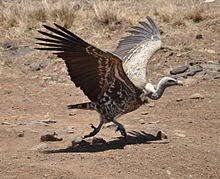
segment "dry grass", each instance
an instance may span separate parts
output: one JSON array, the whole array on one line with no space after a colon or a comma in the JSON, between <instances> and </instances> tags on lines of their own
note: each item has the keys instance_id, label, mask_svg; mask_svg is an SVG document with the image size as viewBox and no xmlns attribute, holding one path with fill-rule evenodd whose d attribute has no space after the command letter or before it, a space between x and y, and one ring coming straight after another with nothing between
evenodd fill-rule
<instances>
[{"instance_id":1,"label":"dry grass","mask_svg":"<svg viewBox=\"0 0 220 179\"><path fill-rule=\"evenodd\" d=\"M89 26L97 32L102 30L108 29L112 31L116 29L121 29L122 25L132 25L141 19L145 19L146 15L153 17L157 22L159 21L172 24L174 26L184 26L191 23L198 23L204 20L220 16L220 12L218 8L214 8L206 4L202 3L202 0L174 0L164 1L156 0L153 2L149 0L144 1L140 0L122 0L124 1L108 0L81 1L61 0L55 1L49 0L35 1L23 0L19 3L15 2L11 2L11 3L0 0L0 19L1 23L0 30L1 36L12 38L20 36L24 37L29 36L36 32L36 29L39 29L43 23L50 24L55 22L62 25L67 28L72 27L76 19L80 19L77 24L77 28L86 26L82 22L88 22L87 26ZM87 9L83 7L87 5Z\"/></svg>"},{"instance_id":2,"label":"dry grass","mask_svg":"<svg viewBox=\"0 0 220 179\"><path fill-rule=\"evenodd\" d=\"M127 23L132 23L130 22L129 22L129 18L127 18L126 14L125 9L118 5L117 2L118 1L113 1L109 0L105 1L98 0L93 3L94 15L94 20L102 25L106 26L111 30L115 30L116 28L121 26L122 24Z\"/></svg>"},{"instance_id":3,"label":"dry grass","mask_svg":"<svg viewBox=\"0 0 220 179\"><path fill-rule=\"evenodd\" d=\"M73 2L69 1L67 2L63 0L59 1L56 3L49 3L49 1L43 1L38 4L36 3L31 2L27 0L24 0L20 2L22 3L10 3L12 4L2 2L1 4L0 2L0 9L1 11L0 16L0 20L2 23L2 28L10 34L8 35L22 35L34 29L39 28L39 26L43 23L51 23L56 22L62 25L67 28L71 27L78 11L77 7L79 7Z\"/></svg>"}]
</instances>

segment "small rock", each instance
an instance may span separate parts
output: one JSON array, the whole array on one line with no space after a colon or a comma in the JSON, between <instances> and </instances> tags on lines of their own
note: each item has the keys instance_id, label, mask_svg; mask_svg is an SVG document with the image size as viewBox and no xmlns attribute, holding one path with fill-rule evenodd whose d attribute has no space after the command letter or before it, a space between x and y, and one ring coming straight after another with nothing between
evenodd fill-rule
<instances>
[{"instance_id":1,"label":"small rock","mask_svg":"<svg viewBox=\"0 0 220 179\"><path fill-rule=\"evenodd\" d=\"M144 119L141 119L139 120L140 124L145 124L146 123Z\"/></svg>"},{"instance_id":2,"label":"small rock","mask_svg":"<svg viewBox=\"0 0 220 179\"><path fill-rule=\"evenodd\" d=\"M10 125L10 123L6 122L2 122L1 125Z\"/></svg>"},{"instance_id":3,"label":"small rock","mask_svg":"<svg viewBox=\"0 0 220 179\"><path fill-rule=\"evenodd\" d=\"M15 133L22 133L27 132L34 133L38 133L38 132L30 128L18 129L20 130L16 129L12 128L13 129L7 129L8 132Z\"/></svg>"},{"instance_id":4,"label":"small rock","mask_svg":"<svg viewBox=\"0 0 220 179\"><path fill-rule=\"evenodd\" d=\"M63 139L57 135L57 133L53 131L49 131L49 129L45 134L41 136L41 140L42 142L47 141L62 141Z\"/></svg>"},{"instance_id":5,"label":"small rock","mask_svg":"<svg viewBox=\"0 0 220 179\"><path fill-rule=\"evenodd\" d=\"M199 35L196 35L196 39L203 39L203 36L201 34L197 34Z\"/></svg>"},{"instance_id":6,"label":"small rock","mask_svg":"<svg viewBox=\"0 0 220 179\"><path fill-rule=\"evenodd\" d=\"M168 139L167 135L162 131L158 131L156 138L160 140L164 139Z\"/></svg>"},{"instance_id":7,"label":"small rock","mask_svg":"<svg viewBox=\"0 0 220 179\"><path fill-rule=\"evenodd\" d=\"M192 66L199 64L201 64L201 62L199 61L193 61L195 62L190 62L189 65Z\"/></svg>"},{"instance_id":8,"label":"small rock","mask_svg":"<svg viewBox=\"0 0 220 179\"><path fill-rule=\"evenodd\" d=\"M197 67L199 68L193 69L185 75L189 76L193 76L197 73L203 71L203 68L201 67Z\"/></svg>"},{"instance_id":9,"label":"small rock","mask_svg":"<svg viewBox=\"0 0 220 179\"><path fill-rule=\"evenodd\" d=\"M47 149L46 148L48 147L46 143L43 143L32 147L31 150Z\"/></svg>"},{"instance_id":10,"label":"small rock","mask_svg":"<svg viewBox=\"0 0 220 179\"><path fill-rule=\"evenodd\" d=\"M106 142L103 138L99 137L93 137L92 143L93 145L97 145L106 144Z\"/></svg>"},{"instance_id":11,"label":"small rock","mask_svg":"<svg viewBox=\"0 0 220 179\"><path fill-rule=\"evenodd\" d=\"M197 73L196 72L195 77L202 77L206 75L207 73L204 71L202 71Z\"/></svg>"},{"instance_id":12,"label":"small rock","mask_svg":"<svg viewBox=\"0 0 220 179\"><path fill-rule=\"evenodd\" d=\"M49 118L47 119L41 121L41 122L49 124L50 123L56 123L56 120L54 119Z\"/></svg>"},{"instance_id":13,"label":"small rock","mask_svg":"<svg viewBox=\"0 0 220 179\"><path fill-rule=\"evenodd\" d=\"M72 140L72 146L81 145L81 146L94 145L98 145L105 144L106 142L103 138L97 137L90 138L84 139L81 137L74 137Z\"/></svg>"},{"instance_id":14,"label":"small rock","mask_svg":"<svg viewBox=\"0 0 220 179\"><path fill-rule=\"evenodd\" d=\"M74 146L82 144L89 144L86 142L85 141L82 137L75 137L73 138L72 139L72 146Z\"/></svg>"},{"instance_id":15,"label":"small rock","mask_svg":"<svg viewBox=\"0 0 220 179\"><path fill-rule=\"evenodd\" d=\"M32 68L33 71L39 71L41 69L46 67L47 65L48 67L49 62L41 62L39 63Z\"/></svg>"},{"instance_id":16,"label":"small rock","mask_svg":"<svg viewBox=\"0 0 220 179\"><path fill-rule=\"evenodd\" d=\"M19 132L18 137L24 137L24 133L20 133Z\"/></svg>"},{"instance_id":17,"label":"small rock","mask_svg":"<svg viewBox=\"0 0 220 179\"><path fill-rule=\"evenodd\" d=\"M220 79L220 74L218 74L214 76L214 79Z\"/></svg>"},{"instance_id":18,"label":"small rock","mask_svg":"<svg viewBox=\"0 0 220 179\"><path fill-rule=\"evenodd\" d=\"M214 54L216 53L215 50L207 49L204 50L209 53Z\"/></svg>"},{"instance_id":19,"label":"small rock","mask_svg":"<svg viewBox=\"0 0 220 179\"><path fill-rule=\"evenodd\" d=\"M174 75L178 74L183 73L188 70L188 66L181 66L183 67L179 67L170 71L171 76L172 75Z\"/></svg>"},{"instance_id":20,"label":"small rock","mask_svg":"<svg viewBox=\"0 0 220 179\"><path fill-rule=\"evenodd\" d=\"M155 103L149 103L148 106L150 107L154 107L155 105Z\"/></svg>"},{"instance_id":21,"label":"small rock","mask_svg":"<svg viewBox=\"0 0 220 179\"><path fill-rule=\"evenodd\" d=\"M77 114L72 112L68 114L70 115L68 116L75 116Z\"/></svg>"},{"instance_id":22,"label":"small rock","mask_svg":"<svg viewBox=\"0 0 220 179\"><path fill-rule=\"evenodd\" d=\"M148 115L150 113L146 112L142 112L141 115Z\"/></svg>"},{"instance_id":23,"label":"small rock","mask_svg":"<svg viewBox=\"0 0 220 179\"><path fill-rule=\"evenodd\" d=\"M206 71L215 72L220 72L220 64L218 63L214 63L212 64L201 64L202 68L208 70Z\"/></svg>"},{"instance_id":24,"label":"small rock","mask_svg":"<svg viewBox=\"0 0 220 179\"><path fill-rule=\"evenodd\" d=\"M9 49L15 46L15 43L12 41L7 42L3 43L2 47L6 49Z\"/></svg>"},{"instance_id":25,"label":"small rock","mask_svg":"<svg viewBox=\"0 0 220 179\"><path fill-rule=\"evenodd\" d=\"M185 137L185 134L180 133L176 133L174 134L180 137Z\"/></svg>"},{"instance_id":26,"label":"small rock","mask_svg":"<svg viewBox=\"0 0 220 179\"><path fill-rule=\"evenodd\" d=\"M183 101L183 99L181 98L176 99L177 102Z\"/></svg>"},{"instance_id":27,"label":"small rock","mask_svg":"<svg viewBox=\"0 0 220 179\"><path fill-rule=\"evenodd\" d=\"M23 98L22 101L23 102L29 102L31 100L27 98Z\"/></svg>"},{"instance_id":28,"label":"small rock","mask_svg":"<svg viewBox=\"0 0 220 179\"><path fill-rule=\"evenodd\" d=\"M193 94L188 98L191 99L204 99L204 98L201 94L197 93Z\"/></svg>"},{"instance_id":29,"label":"small rock","mask_svg":"<svg viewBox=\"0 0 220 179\"><path fill-rule=\"evenodd\" d=\"M74 133L74 129L73 131L74 127L72 126L67 126L63 128L62 132L65 133Z\"/></svg>"},{"instance_id":30,"label":"small rock","mask_svg":"<svg viewBox=\"0 0 220 179\"><path fill-rule=\"evenodd\" d=\"M46 126L48 126L48 124L44 122L38 121L27 121L19 123L19 125L27 125L38 124Z\"/></svg>"},{"instance_id":31,"label":"small rock","mask_svg":"<svg viewBox=\"0 0 220 179\"><path fill-rule=\"evenodd\" d=\"M171 175L171 171L167 170L166 171L168 175Z\"/></svg>"}]
</instances>

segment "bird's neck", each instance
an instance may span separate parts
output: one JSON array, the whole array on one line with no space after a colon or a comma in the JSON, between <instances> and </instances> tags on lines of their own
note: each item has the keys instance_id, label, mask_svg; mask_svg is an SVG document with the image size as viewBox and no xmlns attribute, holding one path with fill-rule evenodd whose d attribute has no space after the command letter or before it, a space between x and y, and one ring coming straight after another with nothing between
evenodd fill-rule
<instances>
[{"instance_id":1,"label":"bird's neck","mask_svg":"<svg viewBox=\"0 0 220 179\"><path fill-rule=\"evenodd\" d=\"M148 97L153 100L157 100L157 99L161 98L161 97L163 94L166 87L165 86L163 83L159 82L157 86L156 90L151 90L151 92L147 94Z\"/></svg>"}]
</instances>

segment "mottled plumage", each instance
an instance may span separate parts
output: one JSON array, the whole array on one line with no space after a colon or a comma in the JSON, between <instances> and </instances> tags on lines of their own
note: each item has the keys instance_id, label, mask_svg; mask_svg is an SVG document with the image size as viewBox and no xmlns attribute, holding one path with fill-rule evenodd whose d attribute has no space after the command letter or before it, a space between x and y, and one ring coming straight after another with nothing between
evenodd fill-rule
<instances>
[{"instance_id":1,"label":"mottled plumage","mask_svg":"<svg viewBox=\"0 0 220 179\"><path fill-rule=\"evenodd\" d=\"M96 110L100 115L100 123L97 128L92 125L94 131L83 137L91 137L98 133L101 128L103 123L112 122L116 124L122 135L126 137L124 126L115 120L122 115L135 110L143 104L146 103L149 97L153 99L154 93L156 90L152 91L151 89L144 88L147 83L146 82L145 73L143 77L142 71L146 72L145 70L147 61L157 49L161 47L160 35L158 30L152 19L148 17L151 26L144 22L140 22L144 28L135 26L136 27L131 27L137 31L128 31L135 36L124 37L119 43L118 47L114 53L107 52L99 49L89 44L77 36L66 29L56 24L55 25L57 29L44 25L45 28L54 34L41 31L38 32L47 37L48 38L35 38L41 41L38 45L46 46L47 47L36 48L40 50L47 50L58 51L54 53L64 60L71 79L84 93L92 102L72 105L68 105L69 109L76 108L81 109ZM174 85L178 84L177 80L174 79ZM166 85L164 85L163 90L165 89ZM140 71L140 75L136 74Z\"/></svg>"}]
</instances>

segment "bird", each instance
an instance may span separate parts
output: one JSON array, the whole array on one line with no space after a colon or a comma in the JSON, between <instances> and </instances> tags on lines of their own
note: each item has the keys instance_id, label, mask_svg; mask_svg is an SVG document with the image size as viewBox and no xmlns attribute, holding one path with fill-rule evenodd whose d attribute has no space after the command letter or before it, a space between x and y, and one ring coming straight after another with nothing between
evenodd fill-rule
<instances>
[{"instance_id":1,"label":"bird","mask_svg":"<svg viewBox=\"0 0 220 179\"><path fill-rule=\"evenodd\" d=\"M144 22L139 22L141 26L132 26L128 36L121 38L115 51L111 52L102 50L88 43L78 36L65 28L55 23L54 22L55 27L44 25L43 26L47 31L38 30L39 33L43 35L44 38L38 36L36 44L41 46L36 47L36 49L41 50L52 51L59 58L63 59L66 65L70 77L75 86L80 88L90 101L78 104L68 105L68 109L73 109L96 110L100 116L100 121L97 127L90 123L92 130L89 134L82 136L86 138L94 136L100 131L104 123L113 122L117 127L116 131L120 132L122 136L126 139L127 133L123 125L116 120L124 114L131 112L137 109L142 105L148 102L148 98L155 100L159 99L163 94L165 88L176 85L183 85L182 81L169 77L163 77L159 82L156 88L151 83L147 83L146 70L147 63L155 53L157 51L164 48L161 45L160 33L156 25L152 19L147 16L148 23Z\"/></svg>"}]
</instances>

